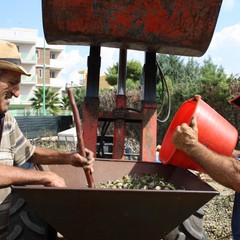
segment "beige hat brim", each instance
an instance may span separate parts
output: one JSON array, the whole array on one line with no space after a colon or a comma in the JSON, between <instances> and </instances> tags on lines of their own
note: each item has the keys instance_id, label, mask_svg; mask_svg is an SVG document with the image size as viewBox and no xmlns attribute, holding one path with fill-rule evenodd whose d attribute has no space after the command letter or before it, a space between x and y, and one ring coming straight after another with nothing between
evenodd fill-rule
<instances>
[{"instance_id":1,"label":"beige hat brim","mask_svg":"<svg viewBox=\"0 0 240 240\"><path fill-rule=\"evenodd\" d=\"M13 63L6 61L0 60L0 69L10 70L13 71L18 72L22 74L27 76L31 76L31 74L26 71L22 66L19 66Z\"/></svg>"}]
</instances>

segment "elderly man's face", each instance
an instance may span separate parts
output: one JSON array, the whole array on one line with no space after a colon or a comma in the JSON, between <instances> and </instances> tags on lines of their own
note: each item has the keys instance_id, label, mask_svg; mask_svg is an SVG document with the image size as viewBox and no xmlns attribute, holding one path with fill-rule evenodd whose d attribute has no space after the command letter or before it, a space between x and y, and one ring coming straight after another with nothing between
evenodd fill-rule
<instances>
[{"instance_id":1,"label":"elderly man's face","mask_svg":"<svg viewBox=\"0 0 240 240\"><path fill-rule=\"evenodd\" d=\"M21 74L17 72L6 70L4 70L0 75L0 113L4 113L8 111L8 107L12 96L17 97L19 96L19 87L21 79Z\"/></svg>"}]
</instances>

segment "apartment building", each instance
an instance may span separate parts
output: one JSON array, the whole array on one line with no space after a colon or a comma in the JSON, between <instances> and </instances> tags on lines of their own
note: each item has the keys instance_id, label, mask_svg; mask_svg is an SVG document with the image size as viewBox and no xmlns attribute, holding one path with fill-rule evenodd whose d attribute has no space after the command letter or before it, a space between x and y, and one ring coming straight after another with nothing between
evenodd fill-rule
<instances>
[{"instance_id":1,"label":"apartment building","mask_svg":"<svg viewBox=\"0 0 240 240\"><path fill-rule=\"evenodd\" d=\"M0 28L0 39L9 41L15 43L21 55L21 59L23 67L29 72L31 73L31 77L22 76L20 94L19 98L12 98L10 106L10 111L14 113L15 115L30 114L34 111L31 110L31 102L29 101L34 95L34 91L37 86L43 86L48 87L50 86L56 89L60 97L65 86L65 80L61 76L61 72L64 67L63 59L61 55L65 48L65 46L57 45L49 45L42 39L38 38L38 31L35 29L13 28L7 29Z\"/></svg>"},{"instance_id":2,"label":"apartment building","mask_svg":"<svg viewBox=\"0 0 240 240\"><path fill-rule=\"evenodd\" d=\"M31 102L30 100L34 95L34 91L38 86L42 86L55 88L58 93L60 98L65 93L66 79L63 79L62 75L62 71L64 68L64 64L63 53L65 49L65 45L50 45L46 43L43 38L38 38L38 29L14 28L7 28L9 29L0 28L0 39L9 41L16 44L21 56L22 65L31 75L30 77L22 76L21 83L20 96L17 98L12 98L9 109L15 116L20 115L31 115L35 113L31 106ZM87 78L87 70L78 71L79 75L78 86L86 86ZM99 87L102 88L112 88L107 82L104 75L99 77Z\"/></svg>"}]
</instances>

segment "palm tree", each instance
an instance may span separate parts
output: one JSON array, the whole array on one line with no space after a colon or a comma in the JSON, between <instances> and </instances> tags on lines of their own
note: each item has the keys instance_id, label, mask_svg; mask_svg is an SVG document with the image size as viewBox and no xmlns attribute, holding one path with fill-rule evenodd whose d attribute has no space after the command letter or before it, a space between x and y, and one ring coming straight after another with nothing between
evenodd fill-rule
<instances>
[{"instance_id":1,"label":"palm tree","mask_svg":"<svg viewBox=\"0 0 240 240\"><path fill-rule=\"evenodd\" d=\"M60 107L61 103L58 97L58 94L55 89L51 88L45 88L45 109L52 115L57 115L60 113L61 109ZM34 109L35 109L39 112L40 109L42 112L43 106L43 87L39 87L35 90L34 91L34 97L29 100L32 101L32 105Z\"/></svg>"},{"instance_id":2,"label":"palm tree","mask_svg":"<svg viewBox=\"0 0 240 240\"><path fill-rule=\"evenodd\" d=\"M70 108L70 103L69 98L67 94L64 94L62 97L61 102L63 111L64 110L66 110Z\"/></svg>"}]
</instances>

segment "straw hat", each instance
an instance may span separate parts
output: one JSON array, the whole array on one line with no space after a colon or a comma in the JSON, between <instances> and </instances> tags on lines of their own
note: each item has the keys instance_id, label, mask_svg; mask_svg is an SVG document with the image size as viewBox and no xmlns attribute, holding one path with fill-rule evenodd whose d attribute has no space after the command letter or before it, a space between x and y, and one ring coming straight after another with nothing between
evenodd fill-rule
<instances>
[{"instance_id":1,"label":"straw hat","mask_svg":"<svg viewBox=\"0 0 240 240\"><path fill-rule=\"evenodd\" d=\"M22 74L28 76L32 76L21 66L21 62L20 55L17 48L15 44L11 43L6 41L0 40L0 69L12 70L13 71L18 72Z\"/></svg>"}]
</instances>

